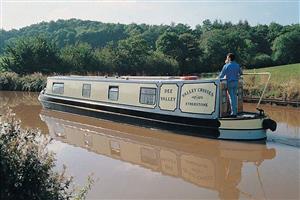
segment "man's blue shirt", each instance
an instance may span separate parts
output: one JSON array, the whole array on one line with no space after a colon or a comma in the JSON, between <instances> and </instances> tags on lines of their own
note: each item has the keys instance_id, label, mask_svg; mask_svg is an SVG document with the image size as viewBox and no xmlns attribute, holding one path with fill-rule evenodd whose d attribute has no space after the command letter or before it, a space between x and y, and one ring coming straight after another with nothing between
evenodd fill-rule
<instances>
[{"instance_id":1,"label":"man's blue shirt","mask_svg":"<svg viewBox=\"0 0 300 200\"><path fill-rule=\"evenodd\" d=\"M223 77L224 79L225 75L228 82L231 81L238 81L240 76L241 74L242 76L242 72L240 68L240 65L234 61L230 62L224 65L219 77L222 79Z\"/></svg>"}]
</instances>

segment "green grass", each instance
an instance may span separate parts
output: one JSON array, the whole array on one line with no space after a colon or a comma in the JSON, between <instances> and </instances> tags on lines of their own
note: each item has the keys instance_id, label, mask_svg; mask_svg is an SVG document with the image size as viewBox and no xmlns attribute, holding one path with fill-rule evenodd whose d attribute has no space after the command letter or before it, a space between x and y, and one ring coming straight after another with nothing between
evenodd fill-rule
<instances>
[{"instance_id":1,"label":"green grass","mask_svg":"<svg viewBox=\"0 0 300 200\"><path fill-rule=\"evenodd\" d=\"M300 86L299 82L300 74L300 63L294 64L263 68L252 70L246 70L245 72L271 72L271 78L270 82L268 86L264 97L267 98L278 99L292 101L300 101ZM266 77L252 76L245 76L244 79L244 93L246 96L259 97L264 86L265 80L266 82Z\"/></svg>"},{"instance_id":2,"label":"green grass","mask_svg":"<svg viewBox=\"0 0 300 200\"><path fill-rule=\"evenodd\" d=\"M255 72L270 72L271 74L271 78L270 82L273 83L285 83L290 81L291 80L298 80L300 77L300 63L296 63L298 64L283 65L281 66L269 67L257 69L255 69ZM247 70L244 72L253 72L254 70L252 69L251 70Z\"/></svg>"}]
</instances>

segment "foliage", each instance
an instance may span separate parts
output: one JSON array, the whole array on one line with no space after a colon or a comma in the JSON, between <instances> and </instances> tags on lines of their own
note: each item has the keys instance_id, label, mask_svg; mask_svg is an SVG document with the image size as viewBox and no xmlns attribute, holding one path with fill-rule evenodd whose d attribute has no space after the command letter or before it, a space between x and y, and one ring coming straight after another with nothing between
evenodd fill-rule
<instances>
[{"instance_id":1,"label":"foliage","mask_svg":"<svg viewBox=\"0 0 300 200\"><path fill-rule=\"evenodd\" d=\"M204 20L202 24L192 28L185 24L157 25L137 24L133 23L127 25L70 19L44 22L19 29L10 31L0 30L0 71L11 71L22 74L38 72L45 74L57 73L100 74L109 74L130 75L140 74L147 75L156 75L149 68L156 69L156 74L165 74L167 65L159 66L148 66L152 64L160 64L159 58L172 60L177 62L176 72L171 71L167 74L185 75L221 71L226 53L231 52L236 54L238 63L247 68L255 68L300 62L299 49L299 24L287 25L283 26L279 24L262 25L250 26L247 21L240 21L236 24L228 22Z\"/></svg>"},{"instance_id":2,"label":"foliage","mask_svg":"<svg viewBox=\"0 0 300 200\"><path fill-rule=\"evenodd\" d=\"M72 179L66 177L64 171L60 174L51 170L54 166L54 158L53 154L47 151L46 147L50 140L38 132L33 130L21 130L20 123L13 118L10 118L7 123L1 122L0 127L0 179L1 183L0 192L0 199L46 199L69 199L73 196L71 188Z\"/></svg>"},{"instance_id":3,"label":"foliage","mask_svg":"<svg viewBox=\"0 0 300 200\"><path fill-rule=\"evenodd\" d=\"M179 66L179 73L182 74L189 74L194 73L198 70L198 72L202 70L196 69L198 68L196 67L200 65L200 56L202 55L202 51L199 46L198 42L195 36L190 33L185 33L182 30L179 32L183 32L183 33L178 36L178 34L174 32L166 32L157 39L156 46L158 51L174 59L178 62ZM188 29L182 25L181 27L183 30Z\"/></svg>"},{"instance_id":4,"label":"foliage","mask_svg":"<svg viewBox=\"0 0 300 200\"><path fill-rule=\"evenodd\" d=\"M149 49L145 40L139 35L136 36L133 36L125 40L122 40L118 42L115 52L115 70L113 70L119 74L131 75L140 74L141 74L144 69L143 68L145 64L146 58L149 54Z\"/></svg>"},{"instance_id":5,"label":"foliage","mask_svg":"<svg viewBox=\"0 0 300 200\"><path fill-rule=\"evenodd\" d=\"M183 74L189 74L197 72L201 72L201 69L199 69L200 62L200 58L202 55L202 49L200 49L199 44L195 36L189 33L182 33L184 34L179 35L179 37L181 53L178 60L180 68L180 73Z\"/></svg>"},{"instance_id":6,"label":"foliage","mask_svg":"<svg viewBox=\"0 0 300 200\"><path fill-rule=\"evenodd\" d=\"M177 34L173 32L165 32L164 34L160 36L156 42L156 46L157 50L168 56L173 57L171 58L177 59L180 54L181 54L180 43L179 38Z\"/></svg>"},{"instance_id":7,"label":"foliage","mask_svg":"<svg viewBox=\"0 0 300 200\"><path fill-rule=\"evenodd\" d=\"M254 67L259 68L265 66L271 66L273 65L273 61L271 57L272 56L270 56L266 54L259 54L255 56L254 55L254 59L253 57L250 67L248 64L247 68L252 68Z\"/></svg>"},{"instance_id":8,"label":"foliage","mask_svg":"<svg viewBox=\"0 0 300 200\"><path fill-rule=\"evenodd\" d=\"M5 73L0 73L0 90L9 90L13 91L16 90L20 90L20 79L18 75L19 74L8 72L3 72Z\"/></svg>"},{"instance_id":9,"label":"foliage","mask_svg":"<svg viewBox=\"0 0 300 200\"><path fill-rule=\"evenodd\" d=\"M299 63L300 61L300 50L299 45L300 47L300 27L297 27L299 28L293 31L289 32L288 32L276 38L273 45L273 52L274 60L278 63Z\"/></svg>"},{"instance_id":10,"label":"foliage","mask_svg":"<svg viewBox=\"0 0 300 200\"><path fill-rule=\"evenodd\" d=\"M167 56L160 52L152 52L150 56L147 57L145 67L143 73L144 74L150 75L152 76L159 75L163 76L178 75L179 67L178 62L174 59Z\"/></svg>"},{"instance_id":11,"label":"foliage","mask_svg":"<svg viewBox=\"0 0 300 200\"><path fill-rule=\"evenodd\" d=\"M61 57L61 65L63 66L60 71L63 72L75 72L83 74L84 73L89 71L90 72L96 71L100 69L101 65L100 61L96 59L96 57L92 48L89 44L85 43L79 43L73 46L67 46L61 50L60 59Z\"/></svg>"},{"instance_id":12,"label":"foliage","mask_svg":"<svg viewBox=\"0 0 300 200\"><path fill-rule=\"evenodd\" d=\"M23 74L37 72L47 72L56 71L55 67L58 66L59 60L57 54L57 50L55 45L42 36L34 37L23 38L15 41L7 45L5 51L5 55L2 59L2 68L9 69L17 73L21 73Z\"/></svg>"},{"instance_id":13,"label":"foliage","mask_svg":"<svg viewBox=\"0 0 300 200\"><path fill-rule=\"evenodd\" d=\"M114 51L114 47L112 43L110 43L105 47L101 49L97 49L95 52L96 59L100 61L103 64L102 69L100 72L103 76L104 73L105 75L109 74L113 74L114 70L115 72L116 65L115 67L116 59L116 52Z\"/></svg>"}]
</instances>

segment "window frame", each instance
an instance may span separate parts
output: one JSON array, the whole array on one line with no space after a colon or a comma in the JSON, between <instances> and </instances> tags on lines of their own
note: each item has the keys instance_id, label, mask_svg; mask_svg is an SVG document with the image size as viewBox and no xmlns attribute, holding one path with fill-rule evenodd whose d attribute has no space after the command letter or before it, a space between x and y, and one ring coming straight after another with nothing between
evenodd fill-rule
<instances>
[{"instance_id":1,"label":"window frame","mask_svg":"<svg viewBox=\"0 0 300 200\"><path fill-rule=\"evenodd\" d=\"M157 99L156 100L157 96L157 88L151 87L140 87L139 102L140 104L149 105L156 105ZM150 103L143 102L141 101L142 97L142 95L148 95L146 96L154 95L154 99L153 103L149 104ZM143 94L142 91L144 89L151 89L155 91L154 94Z\"/></svg>"},{"instance_id":2,"label":"window frame","mask_svg":"<svg viewBox=\"0 0 300 200\"><path fill-rule=\"evenodd\" d=\"M52 85L52 93L55 94L60 94L60 95L64 94L64 82L53 82ZM58 92L54 90L54 86L57 85L62 85L62 90L59 90Z\"/></svg>"},{"instance_id":3,"label":"window frame","mask_svg":"<svg viewBox=\"0 0 300 200\"><path fill-rule=\"evenodd\" d=\"M109 85L108 92L108 100L114 101L118 101L119 97L119 86L113 85ZM114 93L116 92L117 93L116 98L117 99L112 99L110 98L111 94L110 96L111 92L115 92ZM111 91L111 89L115 89L114 88L118 90L116 91Z\"/></svg>"},{"instance_id":4,"label":"window frame","mask_svg":"<svg viewBox=\"0 0 300 200\"><path fill-rule=\"evenodd\" d=\"M82 97L90 98L91 94L91 84L89 83L83 83L82 86ZM84 91L90 91L87 93L89 94L85 96L84 93ZM85 89L84 86L89 86L89 89Z\"/></svg>"}]
</instances>

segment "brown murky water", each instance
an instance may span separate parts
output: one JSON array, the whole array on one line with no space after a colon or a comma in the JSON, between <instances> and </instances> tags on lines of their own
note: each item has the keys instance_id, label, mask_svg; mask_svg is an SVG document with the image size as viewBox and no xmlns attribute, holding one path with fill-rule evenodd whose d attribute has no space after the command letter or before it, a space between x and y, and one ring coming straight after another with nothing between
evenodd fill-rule
<instances>
[{"instance_id":1,"label":"brown murky water","mask_svg":"<svg viewBox=\"0 0 300 200\"><path fill-rule=\"evenodd\" d=\"M22 126L40 129L54 138L54 142L48 147L56 153L57 159L57 169L61 169L63 164L67 166L69 174L74 176L76 183L83 185L90 174L96 181L88 195L88 199L105 199L109 198L128 199L253 199L300 199L300 150L299 146L300 134L300 109L283 107L262 106L268 114L279 123L276 133L268 133L268 139L266 144L250 143L215 140L175 134L169 131L146 128L123 124L65 113L43 110L38 102L36 93L10 92L0 92L0 113L4 115L9 107L16 113L16 117L22 120ZM245 110L255 110L255 105L246 103Z\"/></svg>"}]
</instances>

